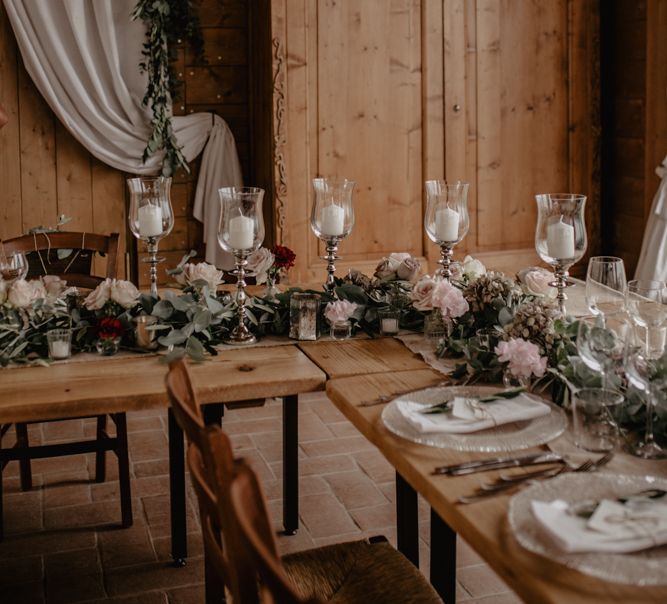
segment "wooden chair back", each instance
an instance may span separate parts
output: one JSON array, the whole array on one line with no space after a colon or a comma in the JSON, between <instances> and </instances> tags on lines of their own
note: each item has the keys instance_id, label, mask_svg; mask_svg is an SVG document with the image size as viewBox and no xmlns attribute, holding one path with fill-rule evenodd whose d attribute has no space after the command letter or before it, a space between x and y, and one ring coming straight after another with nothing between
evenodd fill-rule
<instances>
[{"instance_id":1,"label":"wooden chair back","mask_svg":"<svg viewBox=\"0 0 667 604\"><path fill-rule=\"evenodd\" d=\"M93 289L106 278L116 278L118 273L119 233L113 233L107 236L93 233L60 231L58 232L30 234L3 241L0 247L0 256L16 252L25 252L28 262L28 277L35 277L43 275L56 275L72 286ZM92 261L95 253L104 254L106 258L106 276L92 276ZM63 258L58 258L58 250L73 250L71 254Z\"/></svg>"},{"instance_id":2,"label":"wooden chair back","mask_svg":"<svg viewBox=\"0 0 667 604\"><path fill-rule=\"evenodd\" d=\"M177 422L185 434L188 441L195 444L202 451L205 447L205 425L199 402L194 390L190 374L184 359L177 359L169 363L169 371L165 379L167 391L172 411Z\"/></svg>"},{"instance_id":3,"label":"wooden chair back","mask_svg":"<svg viewBox=\"0 0 667 604\"><path fill-rule=\"evenodd\" d=\"M236 542L232 545L236 551L243 551L249 558L263 591L261 602L273 602L277 604L317 604L319 600L301 597L287 576L279 556L265 499L256 475L249 465L239 459L229 489L229 511L235 530L233 534Z\"/></svg>"}]
</instances>

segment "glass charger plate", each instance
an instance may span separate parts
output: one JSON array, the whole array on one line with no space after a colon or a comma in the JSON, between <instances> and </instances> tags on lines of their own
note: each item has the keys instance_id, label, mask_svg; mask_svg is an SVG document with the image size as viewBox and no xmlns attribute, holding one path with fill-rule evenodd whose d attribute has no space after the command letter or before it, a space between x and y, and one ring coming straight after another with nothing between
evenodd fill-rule
<instances>
[{"instance_id":1,"label":"glass charger plate","mask_svg":"<svg viewBox=\"0 0 667 604\"><path fill-rule=\"evenodd\" d=\"M652 477L596 473L592 474L565 474L548 481L536 483L513 497L510 503L508 514L509 522L512 532L521 545L532 552L542 555L584 573L612 582L642 586L667 585L667 545L629 554L593 553L566 553L559 549L535 519L531 507L531 500L550 501L561 499L568 502L606 498L614 499L648 489L659 488L667 490L667 480Z\"/></svg>"},{"instance_id":2,"label":"glass charger plate","mask_svg":"<svg viewBox=\"0 0 667 604\"><path fill-rule=\"evenodd\" d=\"M477 397L486 396L498 392L499 388L491 386L455 386L429 388L402 395L387 404L382 413L382 419L386 427L395 434L410 441L431 446L462 451L487 452L499 452L526 449L549 442L559 436L567 426L567 418L563 410L554 404L532 394L526 395L551 406L551 413L536 419L510 423L477 432L464 434L444 433L424 433L419 431L406 421L398 409L398 402L408 402L426 407L457 396Z\"/></svg>"}]
</instances>

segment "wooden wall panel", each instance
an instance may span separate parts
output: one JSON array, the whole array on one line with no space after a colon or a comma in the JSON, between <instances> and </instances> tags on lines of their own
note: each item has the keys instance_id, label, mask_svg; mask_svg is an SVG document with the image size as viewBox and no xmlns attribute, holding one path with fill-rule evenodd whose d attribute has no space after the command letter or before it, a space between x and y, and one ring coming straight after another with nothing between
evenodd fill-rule
<instances>
[{"instance_id":1,"label":"wooden wall panel","mask_svg":"<svg viewBox=\"0 0 667 604\"><path fill-rule=\"evenodd\" d=\"M589 95L572 100L591 86L591 68L570 68L570 61L588 62L595 30L585 19L594 18L594 0L538 0L530 3L517 0L385 1L282 0L272 3L274 87L274 131L286 133L276 138L275 185L284 187L277 206L285 226L275 230L279 240L295 249L299 258L297 280L323 279L322 246L310 231L311 178L320 175L344 176L356 180L356 223L352 235L340 244L341 274L348 266L371 270L380 256L399 250L428 258L432 269L439 250L423 236L424 179L445 177L470 181L471 230L467 238L455 252L456 258L470 251L505 269L537 261L533 243L536 217L535 194L572 190L589 194L589 182L581 175L593 172L594 154L578 147L579 166L574 166L573 131L594 141Z\"/></svg>"}]
</instances>

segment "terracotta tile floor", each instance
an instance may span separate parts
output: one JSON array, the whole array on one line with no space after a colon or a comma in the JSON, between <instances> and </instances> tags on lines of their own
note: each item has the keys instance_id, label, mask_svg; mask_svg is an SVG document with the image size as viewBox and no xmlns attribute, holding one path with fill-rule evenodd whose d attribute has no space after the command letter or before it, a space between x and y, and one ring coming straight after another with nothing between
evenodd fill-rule
<instances>
[{"instance_id":1,"label":"terracotta tile floor","mask_svg":"<svg viewBox=\"0 0 667 604\"><path fill-rule=\"evenodd\" d=\"M6 540L0 544L0 602L10 604L85 602L109 601L128 604L203 603L203 566L194 495L188 484L189 561L185 569L170 568L166 415L165 411L128 414L132 480L134 527L120 529L117 474L114 455L108 456L108 476L105 484L90 483L95 468L91 455L33 461L34 489L25 493L19 490L17 462L11 463L4 472ZM323 393L300 398L300 498L301 528L296 536L279 538L284 553L373 534L385 534L395 545L394 471L384 459L329 402ZM250 460L262 480L277 529L281 522L281 405L276 401L268 401L265 407L227 411L224 424L238 454ZM520 601L465 543L459 542L458 600L468 603L510 604ZM95 433L92 419L30 426L33 443L57 442ZM422 571L428 573L428 507L421 501L421 549Z\"/></svg>"}]
</instances>

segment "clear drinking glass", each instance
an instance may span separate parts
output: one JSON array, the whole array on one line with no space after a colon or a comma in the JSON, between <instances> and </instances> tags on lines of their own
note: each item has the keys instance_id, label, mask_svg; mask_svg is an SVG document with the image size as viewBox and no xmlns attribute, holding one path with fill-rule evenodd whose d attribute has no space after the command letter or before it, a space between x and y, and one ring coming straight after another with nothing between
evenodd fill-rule
<instances>
[{"instance_id":1,"label":"clear drinking glass","mask_svg":"<svg viewBox=\"0 0 667 604\"><path fill-rule=\"evenodd\" d=\"M616 420L616 410L623 401L623 396L618 392L610 390L595 388L587 388L575 392L573 396L573 429L575 446L593 452L602 452L614 449L618 441L619 430Z\"/></svg>"},{"instance_id":2,"label":"clear drinking glass","mask_svg":"<svg viewBox=\"0 0 667 604\"><path fill-rule=\"evenodd\" d=\"M221 209L218 232L218 240L221 246L225 251L235 254L248 254L260 247L264 239L265 231L262 208L264 190L256 187L227 187L219 189Z\"/></svg>"},{"instance_id":3,"label":"clear drinking glass","mask_svg":"<svg viewBox=\"0 0 667 604\"><path fill-rule=\"evenodd\" d=\"M0 275L2 279L8 282L11 282L18 279L25 279L28 273L29 267L27 258L24 252L13 252L5 256L4 253L0 257Z\"/></svg>"},{"instance_id":4,"label":"clear drinking glass","mask_svg":"<svg viewBox=\"0 0 667 604\"><path fill-rule=\"evenodd\" d=\"M128 220L131 231L136 238L148 241L150 237L159 240L166 236L172 231L174 224L174 216L170 198L171 178L162 176L154 177L141 177L128 179L127 182L130 193L130 206Z\"/></svg>"},{"instance_id":5,"label":"clear drinking glass","mask_svg":"<svg viewBox=\"0 0 667 604\"><path fill-rule=\"evenodd\" d=\"M424 226L429 239L438 244L447 243L453 245L459 243L467 235L469 228L469 216L467 202L469 183L459 181L452 183L442 180L430 180L425 182L427 205L424 218Z\"/></svg>"},{"instance_id":6,"label":"clear drinking glass","mask_svg":"<svg viewBox=\"0 0 667 604\"><path fill-rule=\"evenodd\" d=\"M606 256L590 257L587 271L585 297L589 309L593 314L608 317L623 311L625 304L625 296L627 284L624 263L622 258Z\"/></svg>"},{"instance_id":7,"label":"clear drinking glass","mask_svg":"<svg viewBox=\"0 0 667 604\"><path fill-rule=\"evenodd\" d=\"M631 328L626 316L620 314L605 322L600 315L589 319L580 319L578 329L576 344L579 356L586 366L592 370L601 374L603 389L611 390L611 375L620 367L623 360L624 350Z\"/></svg>"},{"instance_id":8,"label":"clear drinking glass","mask_svg":"<svg viewBox=\"0 0 667 604\"><path fill-rule=\"evenodd\" d=\"M311 211L311 228L317 237L326 241L343 239L349 235L353 227L355 219L352 198L355 182L344 178L340 179L332 178L313 178L314 200Z\"/></svg>"},{"instance_id":9,"label":"clear drinking glass","mask_svg":"<svg viewBox=\"0 0 667 604\"><path fill-rule=\"evenodd\" d=\"M665 349L665 342L667 319L667 292L664 281L644 280L633 280L628 283L626 299L626 305L627 311L635 327L635 332L645 343L649 356L660 356Z\"/></svg>"}]
</instances>

